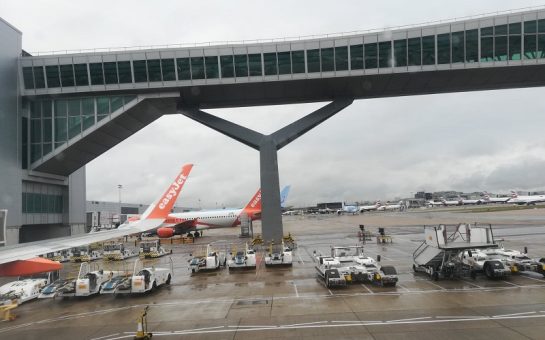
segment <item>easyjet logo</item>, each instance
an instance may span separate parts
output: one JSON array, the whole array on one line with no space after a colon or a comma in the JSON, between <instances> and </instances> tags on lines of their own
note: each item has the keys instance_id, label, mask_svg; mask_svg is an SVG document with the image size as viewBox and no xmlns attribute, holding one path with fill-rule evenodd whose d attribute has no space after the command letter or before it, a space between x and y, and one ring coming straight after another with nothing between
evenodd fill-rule
<instances>
[{"instance_id":1,"label":"easyjet logo","mask_svg":"<svg viewBox=\"0 0 545 340\"><path fill-rule=\"evenodd\" d=\"M161 210L165 208L170 201L177 196L180 190L180 189L187 178L184 174L180 174L180 175L171 185L166 195L164 196L159 204L159 207Z\"/></svg>"},{"instance_id":2,"label":"easyjet logo","mask_svg":"<svg viewBox=\"0 0 545 340\"><path fill-rule=\"evenodd\" d=\"M255 207L259 202L261 199L261 193L260 191L252 201L250 204L251 209L252 208L256 208Z\"/></svg>"}]
</instances>

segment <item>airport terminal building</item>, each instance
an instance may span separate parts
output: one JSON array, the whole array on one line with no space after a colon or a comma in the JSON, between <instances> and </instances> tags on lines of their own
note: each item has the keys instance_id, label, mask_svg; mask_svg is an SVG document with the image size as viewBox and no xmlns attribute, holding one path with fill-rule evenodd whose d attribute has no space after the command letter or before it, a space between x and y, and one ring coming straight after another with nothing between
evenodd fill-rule
<instances>
[{"instance_id":1,"label":"airport terminal building","mask_svg":"<svg viewBox=\"0 0 545 340\"><path fill-rule=\"evenodd\" d=\"M183 114L206 125L204 114L200 109L332 101L328 116L316 120L317 124L343 109L356 99L545 86L545 9L541 8L382 30L304 38L209 44L198 44L116 50L105 49L29 55L22 50L22 33L7 22L0 20L0 189L0 209L8 209L6 238L9 244L83 232L85 223L85 165L128 137L165 114ZM268 194L263 195L264 210L271 191L268 186ZM283 147L293 139L286 138Z\"/></svg>"},{"instance_id":2,"label":"airport terminal building","mask_svg":"<svg viewBox=\"0 0 545 340\"><path fill-rule=\"evenodd\" d=\"M32 170L29 166L32 159L30 141L35 140L51 141L51 128L51 120L44 120L42 129L41 113L38 113L30 98L23 100L18 67L22 53L22 33L4 20L0 19L0 191L0 209L7 209L7 216L5 236L6 245L83 232L85 224L85 168L82 167L68 176L61 176Z\"/></svg>"}]
</instances>

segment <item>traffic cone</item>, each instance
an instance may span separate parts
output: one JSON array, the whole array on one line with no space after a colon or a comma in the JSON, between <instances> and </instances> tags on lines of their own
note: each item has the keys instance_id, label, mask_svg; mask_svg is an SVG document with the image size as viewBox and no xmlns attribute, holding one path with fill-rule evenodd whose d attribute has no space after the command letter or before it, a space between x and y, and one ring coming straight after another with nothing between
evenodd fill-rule
<instances>
[{"instance_id":1,"label":"traffic cone","mask_svg":"<svg viewBox=\"0 0 545 340\"><path fill-rule=\"evenodd\" d=\"M143 329L142 321L141 318L138 322L137 327L137 331L135 337L133 338L137 340L140 339L145 339L145 335Z\"/></svg>"}]
</instances>

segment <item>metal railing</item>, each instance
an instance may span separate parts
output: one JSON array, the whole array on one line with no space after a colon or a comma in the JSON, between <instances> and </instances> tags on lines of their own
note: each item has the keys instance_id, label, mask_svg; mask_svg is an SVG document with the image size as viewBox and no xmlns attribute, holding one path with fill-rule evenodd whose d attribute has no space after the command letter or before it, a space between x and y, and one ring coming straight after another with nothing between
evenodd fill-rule
<instances>
[{"instance_id":1,"label":"metal railing","mask_svg":"<svg viewBox=\"0 0 545 340\"><path fill-rule=\"evenodd\" d=\"M156 49L190 48L201 47L224 46L229 46L270 43L295 42L303 40L308 40L330 38L340 38L350 36L373 33L385 32L427 26L445 24L465 20L472 20L479 19L495 15L503 15L526 12L541 9L545 9L545 5L541 5L500 11L490 12L474 15L437 20L405 25L395 26L388 26L383 28L379 28L322 34L285 37L243 40L233 40L185 43L170 44L152 45L124 46L83 49L43 51L37 51L29 52L32 56L59 55L90 53L127 52Z\"/></svg>"}]
</instances>

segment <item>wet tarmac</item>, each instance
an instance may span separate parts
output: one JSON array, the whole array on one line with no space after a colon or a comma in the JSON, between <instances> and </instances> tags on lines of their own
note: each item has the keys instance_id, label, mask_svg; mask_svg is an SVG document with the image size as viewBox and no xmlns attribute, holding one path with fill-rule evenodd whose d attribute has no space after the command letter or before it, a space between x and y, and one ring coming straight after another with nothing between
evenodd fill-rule
<instances>
[{"instance_id":1,"label":"wet tarmac","mask_svg":"<svg viewBox=\"0 0 545 340\"><path fill-rule=\"evenodd\" d=\"M334 339L545 339L545 278L540 274L525 272L502 280L489 280L484 277L432 281L426 275L412 271L412 252L423 242L423 224L472 222L493 223L495 237L504 239L505 247L521 250L526 246L531 257L545 257L545 211L525 211L494 213L455 213L443 210L400 213L375 213L352 216L285 216L285 232L290 232L298 244L292 268L268 268L264 266L262 253L258 254L257 270L204 272L191 275L188 269L189 254L199 251L207 243L212 243L219 250L228 250L235 244L241 245L247 240L237 237L238 229L209 230L193 245L181 244L165 245L173 249L174 276L171 284L149 294L119 297L100 295L82 298L31 301L16 308L17 320L10 322L0 322L0 339L133 339L137 326L137 319L145 307L149 305L148 326L154 337L198 339L295 338ZM381 255L381 263L396 266L400 280L397 286L388 288L359 283L340 289L327 289L316 277L312 252L328 253L331 245L358 245L359 223L374 232L378 226L385 226L387 233L393 236L393 244L377 244L374 238L364 245L367 256ZM66 264L63 275L75 275L78 265ZM164 258L151 261L157 266L166 265L168 260Z\"/></svg>"}]
</instances>

